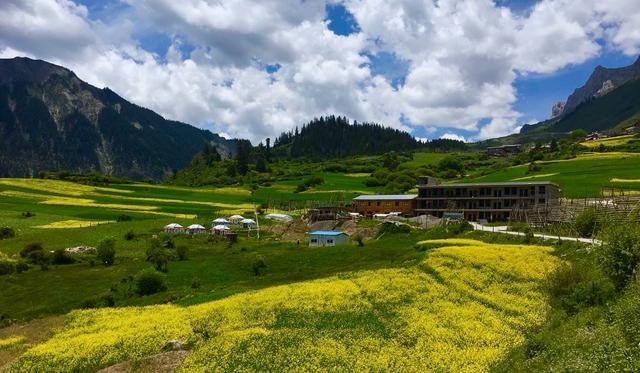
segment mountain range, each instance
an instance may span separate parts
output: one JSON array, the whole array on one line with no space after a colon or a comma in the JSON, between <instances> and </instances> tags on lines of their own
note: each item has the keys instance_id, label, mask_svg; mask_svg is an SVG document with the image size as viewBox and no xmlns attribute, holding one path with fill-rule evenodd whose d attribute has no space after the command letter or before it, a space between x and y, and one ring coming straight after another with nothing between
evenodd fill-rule
<instances>
[{"instance_id":1,"label":"mountain range","mask_svg":"<svg viewBox=\"0 0 640 373\"><path fill-rule=\"evenodd\" d=\"M19 57L10 59L0 59L0 176L23 177L33 177L41 171L53 171L66 170L73 172L98 171L102 173L139 179L146 178L163 179L189 163L193 156L204 148L206 144L213 145L224 158L235 153L235 140L228 140L209 131L197 128L185 123L168 120L153 111L130 103L108 88L100 89L81 80L70 70L44 61Z\"/></svg>"},{"instance_id":2,"label":"mountain range","mask_svg":"<svg viewBox=\"0 0 640 373\"><path fill-rule=\"evenodd\" d=\"M566 102L560 102L553 105L552 112L552 118L538 123L524 125L519 133L499 138L487 140L476 145L480 147L519 143L540 142L546 142L554 138L569 136L570 131L581 129L588 131L615 131L620 132L628 127L640 125L640 57L631 65L619 68L607 68L600 66L596 67L586 83L577 89L567 98Z\"/></svg>"}]
</instances>

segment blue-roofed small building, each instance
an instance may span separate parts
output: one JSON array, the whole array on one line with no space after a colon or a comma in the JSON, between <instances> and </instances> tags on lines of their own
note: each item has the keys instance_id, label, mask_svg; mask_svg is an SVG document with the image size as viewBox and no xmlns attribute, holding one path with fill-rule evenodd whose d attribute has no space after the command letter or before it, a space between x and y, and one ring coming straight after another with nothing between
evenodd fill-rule
<instances>
[{"instance_id":1,"label":"blue-roofed small building","mask_svg":"<svg viewBox=\"0 0 640 373\"><path fill-rule=\"evenodd\" d=\"M316 247L333 246L347 244L349 241L349 236L345 232L339 231L324 231L316 230L309 233L310 237L309 242L309 247Z\"/></svg>"},{"instance_id":2,"label":"blue-roofed small building","mask_svg":"<svg viewBox=\"0 0 640 373\"><path fill-rule=\"evenodd\" d=\"M355 211L364 216L372 216L378 214L385 214L396 213L396 215L409 216L414 216L417 203L417 194L402 194L400 195L361 195L353 199L353 207Z\"/></svg>"}]
</instances>

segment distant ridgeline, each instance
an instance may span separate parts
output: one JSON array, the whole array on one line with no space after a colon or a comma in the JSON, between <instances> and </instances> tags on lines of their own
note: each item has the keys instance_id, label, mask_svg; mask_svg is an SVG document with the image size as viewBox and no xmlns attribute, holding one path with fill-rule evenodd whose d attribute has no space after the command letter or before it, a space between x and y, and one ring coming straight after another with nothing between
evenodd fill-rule
<instances>
[{"instance_id":1,"label":"distant ridgeline","mask_svg":"<svg viewBox=\"0 0 640 373\"><path fill-rule=\"evenodd\" d=\"M535 124L524 125L519 133L500 138L484 141L475 146L491 146L517 143L548 142L553 138L568 136L571 131L581 129L588 132L599 131L621 132L626 128L640 125L640 57L635 63L629 66L618 68L605 68L598 65L585 84L574 91L565 102L555 103L553 110L555 117Z\"/></svg>"},{"instance_id":2,"label":"distant ridgeline","mask_svg":"<svg viewBox=\"0 0 640 373\"><path fill-rule=\"evenodd\" d=\"M332 116L316 118L295 131L282 133L274 142L273 152L274 156L284 158L307 158L323 160L348 156L381 154L391 151L401 152L420 149L438 151L465 150L466 146L463 142L454 140L442 139L433 140L425 143L417 140L406 132L373 123L359 123L355 121L351 123L346 117Z\"/></svg>"},{"instance_id":3,"label":"distant ridgeline","mask_svg":"<svg viewBox=\"0 0 640 373\"><path fill-rule=\"evenodd\" d=\"M104 174L140 179L148 178L161 179L186 165L206 145L214 146L225 157L235 155L235 141L225 139L206 130L199 129L185 123L168 120L148 109L132 104L107 88L100 89L81 80L70 70L44 61L22 58L0 59L0 177L33 177L44 171L66 171L73 174L82 174L95 171Z\"/></svg>"}]
</instances>

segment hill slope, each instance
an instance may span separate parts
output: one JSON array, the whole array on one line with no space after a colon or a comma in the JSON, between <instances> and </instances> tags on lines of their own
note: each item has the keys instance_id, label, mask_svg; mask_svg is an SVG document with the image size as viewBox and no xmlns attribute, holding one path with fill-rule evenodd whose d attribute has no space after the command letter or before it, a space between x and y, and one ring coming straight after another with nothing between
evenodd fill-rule
<instances>
[{"instance_id":1,"label":"hill slope","mask_svg":"<svg viewBox=\"0 0 640 373\"><path fill-rule=\"evenodd\" d=\"M194 346L178 371L315 371L327 369L341 371L485 371L511 348L524 341L524 330L544 322L547 305L541 285L544 275L558 264L549 247L487 244L478 241L453 239L424 242L429 247L442 246L427 254L426 260L403 267L345 273L324 279L268 288L190 307L165 305L136 308L111 308L73 312L67 325L51 339L26 351L7 371L86 371L159 353L169 340L178 340Z\"/></svg>"},{"instance_id":2,"label":"hill slope","mask_svg":"<svg viewBox=\"0 0 640 373\"><path fill-rule=\"evenodd\" d=\"M43 61L24 58L0 59L0 150L0 176L34 176L41 170L55 171L64 169L77 172L95 170L108 174L138 178L149 177L159 179L186 165L196 153L202 149L206 143L211 143L224 153L234 153L234 143L212 133L180 122L167 120L152 111L130 103L107 88L99 89L81 80L70 70Z\"/></svg>"}]
</instances>

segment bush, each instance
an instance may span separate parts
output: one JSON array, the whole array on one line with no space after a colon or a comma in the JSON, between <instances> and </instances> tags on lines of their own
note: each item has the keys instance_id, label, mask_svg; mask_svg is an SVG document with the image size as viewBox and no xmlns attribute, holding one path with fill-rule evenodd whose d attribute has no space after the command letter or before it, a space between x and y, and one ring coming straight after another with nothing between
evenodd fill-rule
<instances>
[{"instance_id":1,"label":"bush","mask_svg":"<svg viewBox=\"0 0 640 373\"><path fill-rule=\"evenodd\" d=\"M125 240L130 241L135 239L136 238L136 234L132 230L128 230L130 231L126 232L124 236Z\"/></svg>"},{"instance_id":2,"label":"bush","mask_svg":"<svg viewBox=\"0 0 640 373\"><path fill-rule=\"evenodd\" d=\"M384 222L380 227L378 233L381 234L385 233L387 234L410 233L411 229L409 225L403 224L397 224L393 222Z\"/></svg>"},{"instance_id":3,"label":"bush","mask_svg":"<svg viewBox=\"0 0 640 373\"><path fill-rule=\"evenodd\" d=\"M67 253L64 249L58 249L54 251L52 258L52 262L53 264L60 265L71 264L75 262L74 258Z\"/></svg>"},{"instance_id":4,"label":"bush","mask_svg":"<svg viewBox=\"0 0 640 373\"><path fill-rule=\"evenodd\" d=\"M603 234L603 245L598 249L599 261L606 274L612 279L617 289L621 289L625 287L630 280L635 276L640 262L640 229L636 223L611 225Z\"/></svg>"},{"instance_id":5,"label":"bush","mask_svg":"<svg viewBox=\"0 0 640 373\"><path fill-rule=\"evenodd\" d=\"M473 231L473 227L468 221L464 220L463 220L458 222L454 222L447 224L447 230L451 233L458 235L468 231Z\"/></svg>"},{"instance_id":6,"label":"bush","mask_svg":"<svg viewBox=\"0 0 640 373\"><path fill-rule=\"evenodd\" d=\"M0 277L1 275L5 275L12 274L15 270L15 265L13 261L5 260L0 260Z\"/></svg>"},{"instance_id":7,"label":"bush","mask_svg":"<svg viewBox=\"0 0 640 373\"><path fill-rule=\"evenodd\" d=\"M9 227L4 227L0 228L0 239L5 239L15 237L15 232L13 228Z\"/></svg>"},{"instance_id":8,"label":"bush","mask_svg":"<svg viewBox=\"0 0 640 373\"><path fill-rule=\"evenodd\" d=\"M201 287L201 282L198 278L194 278L191 283L190 287L193 289L197 289Z\"/></svg>"},{"instance_id":9,"label":"bush","mask_svg":"<svg viewBox=\"0 0 640 373\"><path fill-rule=\"evenodd\" d=\"M178 260L183 261L187 260L188 258L188 247L186 246L178 246L176 249L176 253Z\"/></svg>"},{"instance_id":10,"label":"bush","mask_svg":"<svg viewBox=\"0 0 640 373\"><path fill-rule=\"evenodd\" d=\"M97 257L104 265L109 266L114 264L116 251L115 248L115 240L112 238L103 239L98 245L96 253Z\"/></svg>"},{"instance_id":11,"label":"bush","mask_svg":"<svg viewBox=\"0 0 640 373\"><path fill-rule=\"evenodd\" d=\"M574 220L574 226L576 230L581 237L591 237L597 233L598 225L597 219L597 215L595 209L586 209L579 214L578 214Z\"/></svg>"},{"instance_id":12,"label":"bush","mask_svg":"<svg viewBox=\"0 0 640 373\"><path fill-rule=\"evenodd\" d=\"M22 212L22 214L21 214L24 218L28 218L36 216L36 214L29 211L25 211L27 212Z\"/></svg>"},{"instance_id":13,"label":"bush","mask_svg":"<svg viewBox=\"0 0 640 373\"><path fill-rule=\"evenodd\" d=\"M352 237L352 240L356 242L359 247L363 247L364 245L364 239L362 235L358 234L357 234Z\"/></svg>"},{"instance_id":14,"label":"bush","mask_svg":"<svg viewBox=\"0 0 640 373\"><path fill-rule=\"evenodd\" d=\"M140 295L149 295L157 293L166 290L165 275L151 268L148 268L141 271L136 275L135 280L136 293Z\"/></svg>"},{"instance_id":15,"label":"bush","mask_svg":"<svg viewBox=\"0 0 640 373\"><path fill-rule=\"evenodd\" d=\"M252 264L252 269L254 276L259 276L263 274L266 270L267 266L262 257L258 256L254 260Z\"/></svg>"},{"instance_id":16,"label":"bush","mask_svg":"<svg viewBox=\"0 0 640 373\"><path fill-rule=\"evenodd\" d=\"M530 163L528 167L527 174L541 171L543 167L534 161Z\"/></svg>"},{"instance_id":17,"label":"bush","mask_svg":"<svg viewBox=\"0 0 640 373\"><path fill-rule=\"evenodd\" d=\"M120 215L116 218L117 222L124 222L131 221L132 219L132 217L128 215L124 214Z\"/></svg>"},{"instance_id":18,"label":"bush","mask_svg":"<svg viewBox=\"0 0 640 373\"><path fill-rule=\"evenodd\" d=\"M42 270L46 270L51 259L49 254L45 251L40 243L30 243L23 248L20 253L20 256L25 259L30 263L40 265Z\"/></svg>"},{"instance_id":19,"label":"bush","mask_svg":"<svg viewBox=\"0 0 640 373\"><path fill-rule=\"evenodd\" d=\"M583 308L604 304L613 297L615 289L613 283L597 270L590 268L570 263L563 263L547 276L547 284L549 291L552 296L560 301L562 308L570 314L574 314Z\"/></svg>"},{"instance_id":20,"label":"bush","mask_svg":"<svg viewBox=\"0 0 640 373\"><path fill-rule=\"evenodd\" d=\"M167 250L163 248L159 240L155 239L150 242L150 245L146 252L146 261L154 263L156 271L167 272L167 266L169 259L170 255Z\"/></svg>"}]
</instances>

